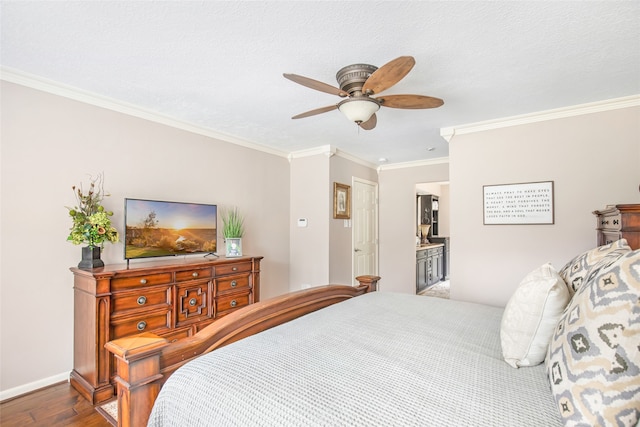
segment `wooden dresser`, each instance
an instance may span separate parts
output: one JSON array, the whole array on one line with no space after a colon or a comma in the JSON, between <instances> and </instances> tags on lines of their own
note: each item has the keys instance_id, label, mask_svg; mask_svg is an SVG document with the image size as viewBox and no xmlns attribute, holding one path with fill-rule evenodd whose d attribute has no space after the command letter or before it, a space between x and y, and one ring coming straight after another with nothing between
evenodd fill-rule
<instances>
[{"instance_id":1,"label":"wooden dresser","mask_svg":"<svg viewBox=\"0 0 640 427\"><path fill-rule=\"evenodd\" d=\"M74 367L70 377L71 384L88 400L94 404L113 398L115 389L114 384L115 362L104 346L108 341L143 332L153 332L172 341L192 335L217 319L241 307L259 301L260 261L263 257L246 257L233 258L164 260L132 264L128 269L126 265L111 265L91 270L71 269L74 275Z\"/></svg>"},{"instance_id":2,"label":"wooden dresser","mask_svg":"<svg viewBox=\"0 0 640 427\"><path fill-rule=\"evenodd\" d=\"M597 242L598 246L604 245L620 239L625 238L632 249L640 249L640 204L621 204L612 206L602 210L593 212L597 219Z\"/></svg>"}]
</instances>

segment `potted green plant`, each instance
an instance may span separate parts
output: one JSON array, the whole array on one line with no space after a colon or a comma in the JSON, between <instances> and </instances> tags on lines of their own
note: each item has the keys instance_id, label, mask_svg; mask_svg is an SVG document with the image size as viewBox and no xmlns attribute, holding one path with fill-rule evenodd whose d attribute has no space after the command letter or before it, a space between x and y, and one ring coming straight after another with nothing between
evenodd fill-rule
<instances>
[{"instance_id":1,"label":"potted green plant","mask_svg":"<svg viewBox=\"0 0 640 427\"><path fill-rule=\"evenodd\" d=\"M95 268L105 266L100 257L104 242L115 243L119 241L119 233L112 225L110 217L113 216L113 212L105 210L102 204L104 197L109 195L104 191L102 173L95 178L91 178L89 190L85 193L81 183L80 187L72 186L77 202L77 206L67 208L72 219L72 226L67 240L76 245L84 244L88 246L82 247L82 259L78 266L80 268Z\"/></svg>"},{"instance_id":2,"label":"potted green plant","mask_svg":"<svg viewBox=\"0 0 640 427\"><path fill-rule=\"evenodd\" d=\"M244 233L244 219L235 206L234 208L225 210L222 215L223 227L223 235L225 240L226 256L229 257L237 257L242 256L242 237Z\"/></svg>"}]
</instances>

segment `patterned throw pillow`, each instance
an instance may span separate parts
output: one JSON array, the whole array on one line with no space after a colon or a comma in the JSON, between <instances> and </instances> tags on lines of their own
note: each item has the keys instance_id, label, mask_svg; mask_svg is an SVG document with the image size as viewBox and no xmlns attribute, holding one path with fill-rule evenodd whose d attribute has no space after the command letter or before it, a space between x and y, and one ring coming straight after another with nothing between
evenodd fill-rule
<instances>
[{"instance_id":1,"label":"patterned throw pillow","mask_svg":"<svg viewBox=\"0 0 640 427\"><path fill-rule=\"evenodd\" d=\"M577 256L566 264L559 273L566 283L569 289L570 294L573 295L580 287L592 268L600 263L601 267L603 259L608 259L611 261L632 250L631 249L624 238L619 240L587 251Z\"/></svg>"},{"instance_id":2,"label":"patterned throw pillow","mask_svg":"<svg viewBox=\"0 0 640 427\"><path fill-rule=\"evenodd\" d=\"M503 357L506 362L514 368L537 365L543 362L552 336L559 318L570 299L569 292L565 283L551 264L547 263L528 274L522 281L506 305L501 322L500 334Z\"/></svg>"},{"instance_id":3,"label":"patterned throw pillow","mask_svg":"<svg viewBox=\"0 0 640 427\"><path fill-rule=\"evenodd\" d=\"M640 249L621 256L617 261L601 268L579 288L560 319L547 354L546 367L554 397L565 426L636 426L640 421Z\"/></svg>"}]
</instances>

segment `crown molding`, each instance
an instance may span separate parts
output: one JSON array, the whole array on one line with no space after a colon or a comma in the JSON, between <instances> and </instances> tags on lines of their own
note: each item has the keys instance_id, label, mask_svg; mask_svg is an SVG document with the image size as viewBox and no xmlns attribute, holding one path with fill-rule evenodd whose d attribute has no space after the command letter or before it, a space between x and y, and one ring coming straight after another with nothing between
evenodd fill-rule
<instances>
[{"instance_id":1,"label":"crown molding","mask_svg":"<svg viewBox=\"0 0 640 427\"><path fill-rule=\"evenodd\" d=\"M566 107L499 119L468 124L445 128L441 128L440 135L449 143L453 136L467 134L508 127L533 123L582 115L630 107L640 106L640 94L630 96Z\"/></svg>"},{"instance_id":2,"label":"crown molding","mask_svg":"<svg viewBox=\"0 0 640 427\"><path fill-rule=\"evenodd\" d=\"M143 119L219 140L281 157L287 157L288 153L250 142L243 139L191 123L173 118L133 104L127 103L103 96L71 86L5 67L0 67L0 80L2 80L71 99L92 105Z\"/></svg>"},{"instance_id":3,"label":"crown molding","mask_svg":"<svg viewBox=\"0 0 640 427\"><path fill-rule=\"evenodd\" d=\"M372 169L376 169L378 165L368 162L342 150L336 149L336 155L345 159L361 165Z\"/></svg>"},{"instance_id":4,"label":"crown molding","mask_svg":"<svg viewBox=\"0 0 640 427\"><path fill-rule=\"evenodd\" d=\"M385 165L381 165L377 167L378 172L385 170L389 170L409 168L415 167L428 166L439 164L449 164L449 157L441 157L437 158L421 160L408 162L396 163Z\"/></svg>"},{"instance_id":5,"label":"crown molding","mask_svg":"<svg viewBox=\"0 0 640 427\"><path fill-rule=\"evenodd\" d=\"M370 163L337 148L331 145L318 146L319 147L291 152L288 156L290 163L293 159L321 155L329 157L337 156L372 169L376 169L377 165Z\"/></svg>"},{"instance_id":6,"label":"crown molding","mask_svg":"<svg viewBox=\"0 0 640 427\"><path fill-rule=\"evenodd\" d=\"M320 146L308 149L300 150L289 153L287 157L291 162L293 159L300 158L309 157L317 155L324 155L328 157L332 157L333 155L337 154L337 149L329 145Z\"/></svg>"}]
</instances>

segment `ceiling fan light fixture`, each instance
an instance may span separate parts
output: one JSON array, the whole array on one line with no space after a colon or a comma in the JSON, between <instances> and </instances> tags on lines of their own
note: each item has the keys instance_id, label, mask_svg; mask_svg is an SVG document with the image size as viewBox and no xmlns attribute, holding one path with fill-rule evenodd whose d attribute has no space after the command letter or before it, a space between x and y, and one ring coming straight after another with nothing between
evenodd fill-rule
<instances>
[{"instance_id":1,"label":"ceiling fan light fixture","mask_svg":"<svg viewBox=\"0 0 640 427\"><path fill-rule=\"evenodd\" d=\"M344 100L338 104L339 110L351 121L359 124L368 121L374 113L378 111L380 107L380 104L371 98L350 98Z\"/></svg>"}]
</instances>

